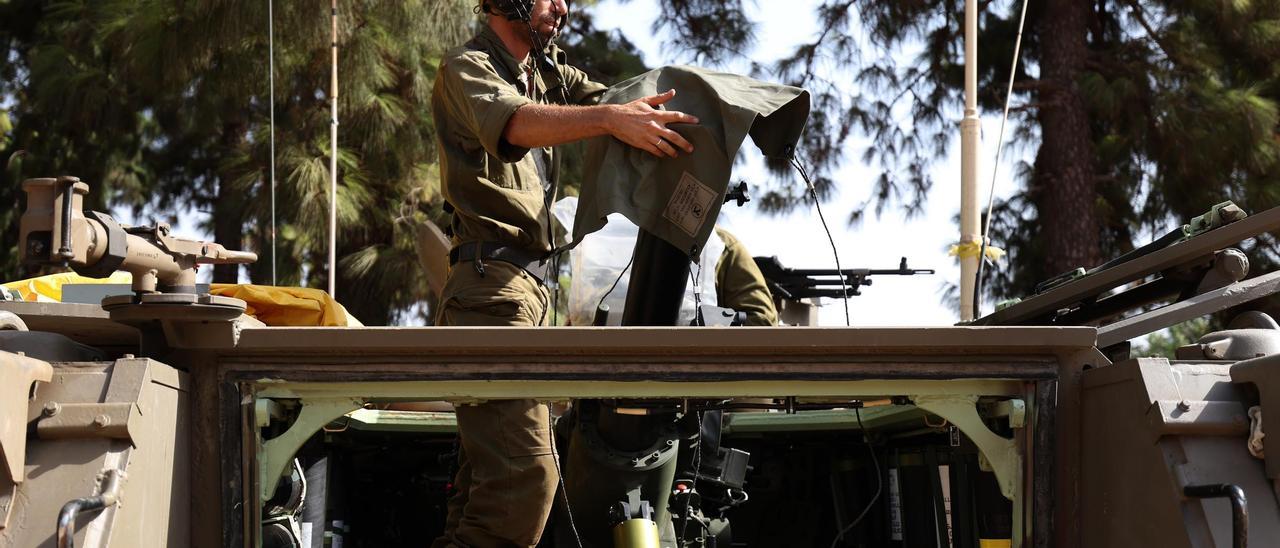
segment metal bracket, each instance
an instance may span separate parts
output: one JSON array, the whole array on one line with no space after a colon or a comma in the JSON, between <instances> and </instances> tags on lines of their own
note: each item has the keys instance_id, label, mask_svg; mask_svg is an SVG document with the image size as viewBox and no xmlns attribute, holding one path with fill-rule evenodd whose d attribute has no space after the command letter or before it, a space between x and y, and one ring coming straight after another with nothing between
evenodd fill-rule
<instances>
[{"instance_id":1,"label":"metal bracket","mask_svg":"<svg viewBox=\"0 0 1280 548\"><path fill-rule=\"evenodd\" d=\"M266 501L273 495L280 478L298 450L320 428L341 416L361 408L365 402L360 398L341 397L323 399L301 400L301 408L297 418L287 431L275 438L261 443L261 450L258 456L259 470L260 499Z\"/></svg>"},{"instance_id":2,"label":"metal bracket","mask_svg":"<svg viewBox=\"0 0 1280 548\"><path fill-rule=\"evenodd\" d=\"M1280 270L1205 292L1194 297L1100 327L1098 331L1098 348L1103 348L1153 332L1187 320L1216 312L1280 292Z\"/></svg>"},{"instance_id":3,"label":"metal bracket","mask_svg":"<svg viewBox=\"0 0 1280 548\"><path fill-rule=\"evenodd\" d=\"M991 410L990 416L999 417L1008 417L1010 428L1023 428L1026 423L1026 404L1024 400L1020 399L1001 400L995 404Z\"/></svg>"},{"instance_id":4,"label":"metal bracket","mask_svg":"<svg viewBox=\"0 0 1280 548\"><path fill-rule=\"evenodd\" d=\"M255 422L257 427L261 428L269 425L273 418L283 419L285 416L285 410L283 406L274 399L264 398L260 398L255 401Z\"/></svg>"},{"instance_id":5,"label":"metal bracket","mask_svg":"<svg viewBox=\"0 0 1280 548\"><path fill-rule=\"evenodd\" d=\"M13 484L23 483L24 475L28 417L28 402L32 385L36 382L50 382L52 378L52 366L47 362L8 352L0 352L0 416L0 458L6 466L4 471L9 477Z\"/></svg>"},{"instance_id":6,"label":"metal bracket","mask_svg":"<svg viewBox=\"0 0 1280 548\"><path fill-rule=\"evenodd\" d=\"M917 407L941 417L957 427L975 444L980 452L991 464L1003 494L1010 501L1021 495L1022 479L1022 460L1014 440L1004 438L989 430L979 415L976 407L978 396L911 396Z\"/></svg>"},{"instance_id":7,"label":"metal bracket","mask_svg":"<svg viewBox=\"0 0 1280 548\"><path fill-rule=\"evenodd\" d=\"M36 429L37 436L43 440L76 439L94 437L126 440L136 446L134 431L137 427L136 420L141 413L135 411L139 407L133 402L77 403L55 403L54 412L50 413L46 411L47 416L38 422Z\"/></svg>"}]
</instances>

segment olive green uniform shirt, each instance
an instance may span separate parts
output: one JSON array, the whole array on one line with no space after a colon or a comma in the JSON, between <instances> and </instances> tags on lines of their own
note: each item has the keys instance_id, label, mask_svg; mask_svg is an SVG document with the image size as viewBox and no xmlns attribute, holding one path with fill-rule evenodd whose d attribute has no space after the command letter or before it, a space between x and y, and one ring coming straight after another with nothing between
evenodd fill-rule
<instances>
[{"instance_id":1,"label":"olive green uniform shirt","mask_svg":"<svg viewBox=\"0 0 1280 548\"><path fill-rule=\"evenodd\" d=\"M441 164L442 194L454 210L451 226L454 246L462 242L487 241L536 252L549 252L552 248L549 233L547 204L557 182L558 160L552 148L531 151L506 142L502 135L511 116L523 105L547 103L560 96L554 81L546 82L532 64L516 61L493 30L486 27L469 42L446 53L441 62L431 100ZM568 99L575 104L595 104L606 87L590 80L584 72L566 64L563 53L553 44L547 51L560 70ZM532 80L532 91L526 82Z\"/></svg>"},{"instance_id":2,"label":"olive green uniform shirt","mask_svg":"<svg viewBox=\"0 0 1280 548\"><path fill-rule=\"evenodd\" d=\"M745 313L745 326L777 326L777 312L773 299L763 275L744 245L735 237L725 230L717 227L714 232L723 242L725 246L716 265L716 281L717 305Z\"/></svg>"}]
</instances>

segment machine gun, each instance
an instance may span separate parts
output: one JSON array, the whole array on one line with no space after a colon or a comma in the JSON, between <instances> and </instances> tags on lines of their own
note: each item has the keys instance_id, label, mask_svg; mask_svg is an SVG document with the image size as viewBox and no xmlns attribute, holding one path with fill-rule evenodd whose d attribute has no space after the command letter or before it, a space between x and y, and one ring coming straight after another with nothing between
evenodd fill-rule
<instances>
[{"instance_id":1,"label":"machine gun","mask_svg":"<svg viewBox=\"0 0 1280 548\"><path fill-rule=\"evenodd\" d=\"M913 269L908 267L908 259L902 256L898 269L796 269L784 267L776 257L754 257L755 262L768 282L769 288L776 298L797 301L801 299L822 297L839 298L861 295L860 287L872 285L872 276L910 276L920 274L935 274L934 269ZM844 284L840 283L843 276Z\"/></svg>"}]
</instances>

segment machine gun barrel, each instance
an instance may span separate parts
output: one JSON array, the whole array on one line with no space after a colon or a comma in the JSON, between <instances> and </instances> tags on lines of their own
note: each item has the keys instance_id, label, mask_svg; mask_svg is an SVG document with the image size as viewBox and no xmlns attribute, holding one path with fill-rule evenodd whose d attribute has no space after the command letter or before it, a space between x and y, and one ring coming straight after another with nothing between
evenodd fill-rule
<instances>
[{"instance_id":1,"label":"machine gun barrel","mask_svg":"<svg viewBox=\"0 0 1280 548\"><path fill-rule=\"evenodd\" d=\"M788 273L800 276L822 276L837 277L843 273L846 278L892 275L899 275L906 276L920 274L933 274L936 272L932 269L876 269L856 268L839 270L833 269L786 269Z\"/></svg>"},{"instance_id":2,"label":"machine gun barrel","mask_svg":"<svg viewBox=\"0 0 1280 548\"><path fill-rule=\"evenodd\" d=\"M907 258L903 257L897 269L871 269L865 268L843 269L795 269L782 266L776 257L756 257L755 261L769 284L770 290L780 297L787 299L797 299L823 297L838 298L861 295L859 287L872 285L872 276L905 276L935 274L934 269L913 269L908 266Z\"/></svg>"}]
</instances>

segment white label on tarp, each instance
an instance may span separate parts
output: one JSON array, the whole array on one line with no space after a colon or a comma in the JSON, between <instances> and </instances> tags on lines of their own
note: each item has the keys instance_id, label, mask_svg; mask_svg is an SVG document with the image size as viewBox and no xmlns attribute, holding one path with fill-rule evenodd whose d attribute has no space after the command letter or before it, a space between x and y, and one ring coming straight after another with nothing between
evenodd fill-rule
<instances>
[{"instance_id":1,"label":"white label on tarp","mask_svg":"<svg viewBox=\"0 0 1280 548\"><path fill-rule=\"evenodd\" d=\"M901 500L899 489L898 468L889 468L888 473L888 487L891 540L898 541L903 541L903 526Z\"/></svg>"},{"instance_id":2,"label":"white label on tarp","mask_svg":"<svg viewBox=\"0 0 1280 548\"><path fill-rule=\"evenodd\" d=\"M688 172L684 172L664 212L663 216L691 237L696 237L710 212L716 193Z\"/></svg>"}]
</instances>

